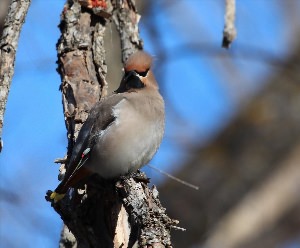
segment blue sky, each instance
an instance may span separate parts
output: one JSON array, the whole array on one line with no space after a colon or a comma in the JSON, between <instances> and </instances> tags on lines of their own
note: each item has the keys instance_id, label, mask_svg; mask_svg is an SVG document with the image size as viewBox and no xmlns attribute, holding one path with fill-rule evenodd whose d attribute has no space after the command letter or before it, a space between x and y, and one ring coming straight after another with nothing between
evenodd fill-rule
<instances>
[{"instance_id":1,"label":"blue sky","mask_svg":"<svg viewBox=\"0 0 300 248\"><path fill-rule=\"evenodd\" d=\"M165 65L164 95L167 99L166 106L167 115L166 136L158 153L151 163L170 172L179 167L184 158L188 157L187 145L202 143L216 134L238 110L242 100L262 87L261 82L275 68L263 62L250 60L243 53L245 45L266 51L276 57L283 57L288 51L290 32L284 26L286 21L280 6L280 1L254 0L237 1L237 21L238 37L229 52L220 48L223 24L223 1L197 0L178 0L175 4L165 9L161 9L161 2L157 1L152 10L153 20L157 26L161 45L165 46L168 56L173 59ZM44 199L46 190L55 188L57 184L58 166L53 163L53 159L64 156L67 143L59 88L60 78L56 71L56 54L55 45L59 36L58 24L64 0L33 0L30 10L22 31L17 55L15 72L8 100L3 131L4 148L0 156L0 190L12 192L12 197L0 197L0 247L57 247L62 222L59 217ZM226 59L222 60L215 56L206 55L205 48L200 53L191 48L191 44L208 45L224 57L233 55L241 57L232 61L242 76L243 82L227 82L231 77L222 71L222 63L226 63ZM142 20L140 27L146 50L156 56L156 44L151 44L151 37ZM149 176L163 180L161 176L146 168ZM155 58L156 68L160 66L160 57Z\"/></svg>"}]
</instances>

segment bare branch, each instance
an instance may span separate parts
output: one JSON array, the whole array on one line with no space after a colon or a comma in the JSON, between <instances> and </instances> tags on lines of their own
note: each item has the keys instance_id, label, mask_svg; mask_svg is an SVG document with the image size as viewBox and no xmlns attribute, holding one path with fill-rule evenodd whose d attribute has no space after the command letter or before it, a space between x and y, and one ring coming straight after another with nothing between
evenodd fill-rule
<instances>
[{"instance_id":1,"label":"bare branch","mask_svg":"<svg viewBox=\"0 0 300 248\"><path fill-rule=\"evenodd\" d=\"M142 49L143 45L142 41L139 36L138 24L141 16L137 13L134 2L133 0L127 0L125 1L115 1L115 5L116 7L114 12L113 19L117 28L119 32L121 41L122 57L123 64L127 59L135 50Z\"/></svg>"},{"instance_id":2,"label":"bare branch","mask_svg":"<svg viewBox=\"0 0 300 248\"><path fill-rule=\"evenodd\" d=\"M0 153L3 146L2 136L2 132L4 117L5 108L13 75L14 73L14 67L15 57L17 49L20 32L26 16L31 0L26 0L22 1L16 0L12 0L10 4L9 10L5 21L3 33L0 42Z\"/></svg>"},{"instance_id":3,"label":"bare branch","mask_svg":"<svg viewBox=\"0 0 300 248\"><path fill-rule=\"evenodd\" d=\"M225 24L224 28L223 35L222 47L227 48L229 48L231 44L236 37L237 34L236 29L234 24L235 18L235 0L226 0L226 5L225 20Z\"/></svg>"}]
</instances>

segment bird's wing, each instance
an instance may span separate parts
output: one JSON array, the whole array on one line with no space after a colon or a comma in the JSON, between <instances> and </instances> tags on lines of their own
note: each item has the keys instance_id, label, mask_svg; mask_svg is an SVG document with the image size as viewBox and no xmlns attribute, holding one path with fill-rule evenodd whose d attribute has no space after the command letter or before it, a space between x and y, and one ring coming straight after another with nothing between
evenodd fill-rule
<instances>
[{"instance_id":1,"label":"bird's wing","mask_svg":"<svg viewBox=\"0 0 300 248\"><path fill-rule=\"evenodd\" d=\"M85 176L89 174L86 168L83 166L87 159L89 155L89 151L93 148L95 140L97 134L109 127L114 121L116 117L113 114L113 107L117 105L121 101L125 98L124 94L116 94L103 99L97 103L91 110L87 119L83 125L79 133L75 144L73 148L72 154L69 162L67 171L63 180L58 186L54 192L61 193L66 193L69 187L74 186L81 178L81 174Z\"/></svg>"}]
</instances>

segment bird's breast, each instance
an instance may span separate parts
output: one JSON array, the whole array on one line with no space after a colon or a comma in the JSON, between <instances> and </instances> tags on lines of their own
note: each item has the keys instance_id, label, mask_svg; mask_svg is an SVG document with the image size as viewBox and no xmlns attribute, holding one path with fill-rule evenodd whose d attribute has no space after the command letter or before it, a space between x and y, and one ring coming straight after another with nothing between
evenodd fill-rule
<instances>
[{"instance_id":1,"label":"bird's breast","mask_svg":"<svg viewBox=\"0 0 300 248\"><path fill-rule=\"evenodd\" d=\"M160 102L156 103L148 99L141 99L147 101L132 101L134 100L125 98L116 105L113 109L113 114L115 117L115 121L105 130L101 134L98 138L92 152L91 156L90 167L101 176L105 178L111 178L126 174L131 171L135 171L150 161L156 152L161 142L164 131L164 119L163 106L156 106L161 104Z\"/></svg>"}]
</instances>

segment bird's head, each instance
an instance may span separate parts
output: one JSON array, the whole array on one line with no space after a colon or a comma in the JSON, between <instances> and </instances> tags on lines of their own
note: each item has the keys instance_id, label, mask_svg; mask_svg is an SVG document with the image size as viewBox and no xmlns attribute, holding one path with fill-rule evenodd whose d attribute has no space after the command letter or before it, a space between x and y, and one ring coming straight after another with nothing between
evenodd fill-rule
<instances>
[{"instance_id":1,"label":"bird's head","mask_svg":"<svg viewBox=\"0 0 300 248\"><path fill-rule=\"evenodd\" d=\"M151 70L152 61L152 57L147 53L143 51L137 51L129 57L125 64L124 71L125 73L122 79L119 87L116 91L116 93L128 92L133 91L138 91L144 89L158 89L157 83Z\"/></svg>"}]
</instances>

